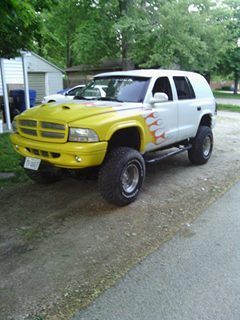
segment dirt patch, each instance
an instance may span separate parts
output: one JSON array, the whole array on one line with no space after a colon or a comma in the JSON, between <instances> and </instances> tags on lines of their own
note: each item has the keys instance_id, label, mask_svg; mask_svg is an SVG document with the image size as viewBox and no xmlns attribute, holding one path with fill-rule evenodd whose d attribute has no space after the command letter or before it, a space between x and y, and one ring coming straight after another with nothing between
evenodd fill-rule
<instances>
[{"instance_id":1,"label":"dirt patch","mask_svg":"<svg viewBox=\"0 0 240 320\"><path fill-rule=\"evenodd\" d=\"M0 312L2 319L69 319L78 309L83 307L107 287L111 285L132 266L152 251L178 231L185 237L191 237L188 227L201 211L222 194L236 181L240 178L240 114L221 112L218 118L217 126L214 131L215 145L213 156L206 166L191 166L185 153L147 168L147 178L142 192L138 200L129 206L122 208L116 208L105 203L99 195L96 180L81 182L68 178L53 185L45 186L29 183L13 188L1 190L0 200L1 204L0 224Z\"/></svg>"}]
</instances>

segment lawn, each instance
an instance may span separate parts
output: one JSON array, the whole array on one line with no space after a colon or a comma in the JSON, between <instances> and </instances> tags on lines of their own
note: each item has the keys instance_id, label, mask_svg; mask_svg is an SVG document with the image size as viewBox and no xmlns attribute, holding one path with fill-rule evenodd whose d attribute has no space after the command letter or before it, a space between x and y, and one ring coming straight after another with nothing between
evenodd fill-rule
<instances>
[{"instance_id":1,"label":"lawn","mask_svg":"<svg viewBox=\"0 0 240 320\"><path fill-rule=\"evenodd\" d=\"M240 106L235 105L223 104L217 104L217 108L218 110L222 110L236 112L240 112Z\"/></svg>"},{"instance_id":2,"label":"lawn","mask_svg":"<svg viewBox=\"0 0 240 320\"><path fill-rule=\"evenodd\" d=\"M221 91L214 90L213 93L215 98L219 98L234 99L239 99L240 101L240 94L235 95L235 94L227 92L226 93Z\"/></svg>"},{"instance_id":3,"label":"lawn","mask_svg":"<svg viewBox=\"0 0 240 320\"><path fill-rule=\"evenodd\" d=\"M0 173L3 172L14 173L15 176L11 178L6 180L1 178L1 175L0 178L0 187L17 183L27 181L28 179L24 172L23 168L20 166L20 162L21 158L14 150L10 142L9 136L8 132L4 134L0 134Z\"/></svg>"}]
</instances>

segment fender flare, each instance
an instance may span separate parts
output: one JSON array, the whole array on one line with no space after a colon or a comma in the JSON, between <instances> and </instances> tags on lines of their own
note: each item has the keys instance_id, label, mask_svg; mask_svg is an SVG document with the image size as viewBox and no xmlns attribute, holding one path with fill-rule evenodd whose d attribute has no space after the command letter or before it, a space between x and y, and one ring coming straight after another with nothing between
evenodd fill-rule
<instances>
[{"instance_id":1,"label":"fender flare","mask_svg":"<svg viewBox=\"0 0 240 320\"><path fill-rule=\"evenodd\" d=\"M108 130L105 136L105 141L109 141L113 135L115 133L120 130L131 128L137 128L140 136L140 151L144 149L145 131L143 130L145 130L143 126L140 122L135 120L130 120L132 121L126 121L113 124Z\"/></svg>"}]
</instances>

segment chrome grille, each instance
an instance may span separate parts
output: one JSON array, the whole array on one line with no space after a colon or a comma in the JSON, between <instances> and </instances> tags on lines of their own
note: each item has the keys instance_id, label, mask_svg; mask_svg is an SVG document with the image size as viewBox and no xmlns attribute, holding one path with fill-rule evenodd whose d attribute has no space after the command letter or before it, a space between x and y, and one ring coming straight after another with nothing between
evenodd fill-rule
<instances>
[{"instance_id":1,"label":"chrome grille","mask_svg":"<svg viewBox=\"0 0 240 320\"><path fill-rule=\"evenodd\" d=\"M17 125L19 133L24 136L29 137L32 139L43 141L66 142L68 132L67 131L67 126L63 124L44 121L38 121L30 119L19 119Z\"/></svg>"}]
</instances>

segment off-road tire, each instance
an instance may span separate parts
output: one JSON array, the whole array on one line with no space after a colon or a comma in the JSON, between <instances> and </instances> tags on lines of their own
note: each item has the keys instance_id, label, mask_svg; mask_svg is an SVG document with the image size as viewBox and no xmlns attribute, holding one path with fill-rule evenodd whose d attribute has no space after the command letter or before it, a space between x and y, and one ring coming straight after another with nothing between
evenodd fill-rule
<instances>
[{"instance_id":1,"label":"off-road tire","mask_svg":"<svg viewBox=\"0 0 240 320\"><path fill-rule=\"evenodd\" d=\"M53 183L59 181L62 177L62 173L63 173L61 168L59 168L52 166L42 166L37 171L24 168L25 169L25 173L27 174L29 178L38 183L43 184L48 184Z\"/></svg>"},{"instance_id":2,"label":"off-road tire","mask_svg":"<svg viewBox=\"0 0 240 320\"><path fill-rule=\"evenodd\" d=\"M137 197L139 193L143 183L145 176L145 163L143 158L141 154L137 151L131 148L127 147L119 147L112 150L107 156L99 172L99 186L100 192L103 198L108 202L115 205L119 206L123 206L128 204L134 201Z\"/></svg>"},{"instance_id":3,"label":"off-road tire","mask_svg":"<svg viewBox=\"0 0 240 320\"><path fill-rule=\"evenodd\" d=\"M207 126L200 126L198 130L197 134L195 138L190 140L191 145L192 143L192 147L188 152L188 157L190 161L194 164L199 165L205 164L210 159L213 147L213 136L211 128ZM206 149L206 145L207 143L207 147Z\"/></svg>"}]
</instances>

